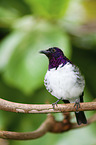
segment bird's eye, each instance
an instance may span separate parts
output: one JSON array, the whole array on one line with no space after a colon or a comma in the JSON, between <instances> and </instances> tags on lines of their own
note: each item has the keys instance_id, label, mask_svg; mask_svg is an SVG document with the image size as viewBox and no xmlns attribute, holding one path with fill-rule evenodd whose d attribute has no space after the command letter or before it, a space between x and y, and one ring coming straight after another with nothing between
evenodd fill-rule
<instances>
[{"instance_id":1,"label":"bird's eye","mask_svg":"<svg viewBox=\"0 0 96 145\"><path fill-rule=\"evenodd\" d=\"M53 48L51 51L52 51L53 53L57 51Z\"/></svg>"}]
</instances>

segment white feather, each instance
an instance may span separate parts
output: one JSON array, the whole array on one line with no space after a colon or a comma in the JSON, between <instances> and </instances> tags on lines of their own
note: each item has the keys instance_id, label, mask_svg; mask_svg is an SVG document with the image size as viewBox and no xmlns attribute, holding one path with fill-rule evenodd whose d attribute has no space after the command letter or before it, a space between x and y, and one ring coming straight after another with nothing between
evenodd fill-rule
<instances>
[{"instance_id":1,"label":"white feather","mask_svg":"<svg viewBox=\"0 0 96 145\"><path fill-rule=\"evenodd\" d=\"M76 99L80 99L79 98L82 93L84 89L85 83L83 76L81 76L81 75L78 68L74 65L73 65L68 62L67 64L62 67L61 68L62 64L56 69L55 68L48 70L45 76L44 84L45 84L47 90L54 96L59 99L60 99L64 100L62 99L69 100L71 102L75 102Z\"/></svg>"}]
</instances>

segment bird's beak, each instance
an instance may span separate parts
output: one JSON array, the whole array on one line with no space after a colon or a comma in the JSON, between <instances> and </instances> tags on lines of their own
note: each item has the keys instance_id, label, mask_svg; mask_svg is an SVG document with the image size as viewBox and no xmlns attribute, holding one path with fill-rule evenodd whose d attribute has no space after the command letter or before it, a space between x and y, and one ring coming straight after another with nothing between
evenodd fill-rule
<instances>
[{"instance_id":1,"label":"bird's beak","mask_svg":"<svg viewBox=\"0 0 96 145\"><path fill-rule=\"evenodd\" d=\"M38 52L45 54L46 55L47 55L51 52L47 50L42 50Z\"/></svg>"}]
</instances>

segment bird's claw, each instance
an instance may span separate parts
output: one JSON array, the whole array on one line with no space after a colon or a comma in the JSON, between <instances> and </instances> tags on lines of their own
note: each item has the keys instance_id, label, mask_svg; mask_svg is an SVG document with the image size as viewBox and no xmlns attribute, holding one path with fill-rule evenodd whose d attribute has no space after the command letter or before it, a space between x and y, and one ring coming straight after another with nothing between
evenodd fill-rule
<instances>
[{"instance_id":1,"label":"bird's claw","mask_svg":"<svg viewBox=\"0 0 96 145\"><path fill-rule=\"evenodd\" d=\"M53 109L55 108L55 104L57 107L58 102L62 99L58 99L55 103L52 103Z\"/></svg>"},{"instance_id":2,"label":"bird's claw","mask_svg":"<svg viewBox=\"0 0 96 145\"><path fill-rule=\"evenodd\" d=\"M74 105L75 108L76 106L76 113L80 112L78 110L79 107L80 109L80 102L77 98Z\"/></svg>"},{"instance_id":3,"label":"bird's claw","mask_svg":"<svg viewBox=\"0 0 96 145\"><path fill-rule=\"evenodd\" d=\"M53 109L55 108L55 104L57 107L57 104L56 103L52 103Z\"/></svg>"}]
</instances>

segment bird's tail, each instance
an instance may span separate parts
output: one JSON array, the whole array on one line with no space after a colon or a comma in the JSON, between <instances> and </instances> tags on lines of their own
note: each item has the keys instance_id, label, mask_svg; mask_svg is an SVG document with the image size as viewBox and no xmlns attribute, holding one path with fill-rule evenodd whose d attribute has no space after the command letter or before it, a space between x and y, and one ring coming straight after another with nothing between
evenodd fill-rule
<instances>
[{"instance_id":1,"label":"bird's tail","mask_svg":"<svg viewBox=\"0 0 96 145\"><path fill-rule=\"evenodd\" d=\"M83 124L87 124L87 120L83 111L78 111L80 112L75 112L76 119L78 124L79 125L83 123Z\"/></svg>"}]
</instances>

